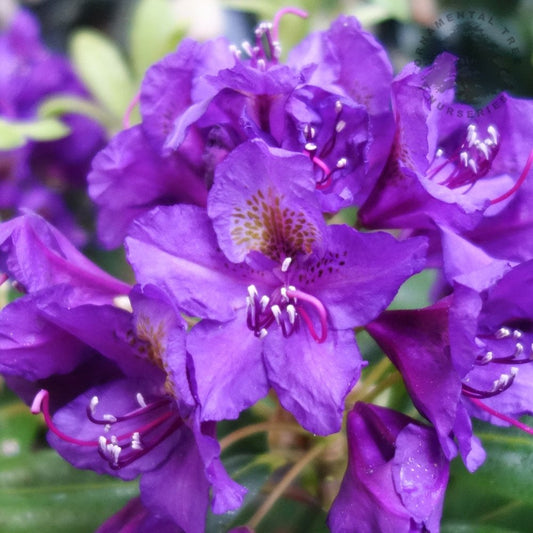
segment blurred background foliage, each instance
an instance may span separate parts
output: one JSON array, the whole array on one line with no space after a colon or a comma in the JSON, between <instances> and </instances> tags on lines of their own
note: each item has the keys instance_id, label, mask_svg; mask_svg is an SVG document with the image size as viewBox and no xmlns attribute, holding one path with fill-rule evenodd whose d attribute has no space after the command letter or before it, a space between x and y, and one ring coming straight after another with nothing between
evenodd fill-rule
<instances>
[{"instance_id":1,"label":"blurred background foliage","mask_svg":"<svg viewBox=\"0 0 533 533\"><path fill-rule=\"evenodd\" d=\"M236 44L250 38L257 20L269 19L286 3L276 0L40 0L21 2L39 17L45 42L52 48L70 55L96 100L93 107L75 100L53 100L42 106L42 117L54 117L67 110L76 110L102 120L111 134L121 128L121 117L140 84L145 67L173 49L185 34L203 40L223 33ZM279 27L284 53L311 31L326 28L339 13L355 15L386 46L396 71L412 60L428 65L444 49L458 56L458 99L481 107L501 89L522 97L533 97L533 0L455 0L297 0L290 4L307 10L310 15L305 21L286 16ZM92 531L138 493L137 485L73 469L46 446L45 426L0 381L0 533L34 532L79 533ZM460 461L454 461L442 526L445 533L530 532L533 521L533 494L530 477L533 470L533 439L515 430L496 428L480 423L475 427L488 452L488 460L474 476L466 472ZM236 516L209 516L208 531L219 532L246 521L258 508L271 488L290 467L286 454L278 454L273 442L260 433L227 448L223 456L229 473L250 489L244 508ZM298 483L288 489L259 527L257 532L324 532L326 512L319 508L317 494L325 488L316 475L324 465L314 465L303 472ZM409 282L393 305L397 308L423 305L433 276L424 274ZM260 422L273 407L268 399L242 415L239 421L220 424L221 438L247 424ZM115 275L125 275L121 252L99 255L93 250L93 257ZM363 338L362 350L369 358L379 358L370 339ZM399 404L407 402L402 386L396 392ZM7 302L5 286L0 289L0 307ZM338 469L344 461L333 453ZM1 10L11 1L2 0Z\"/></svg>"}]
</instances>

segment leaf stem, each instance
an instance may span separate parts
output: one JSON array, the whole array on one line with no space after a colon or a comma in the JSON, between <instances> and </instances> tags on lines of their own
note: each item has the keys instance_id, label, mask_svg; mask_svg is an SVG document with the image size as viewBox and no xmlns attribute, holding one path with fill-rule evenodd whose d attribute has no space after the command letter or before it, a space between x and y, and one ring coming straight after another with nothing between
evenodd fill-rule
<instances>
[{"instance_id":1,"label":"leaf stem","mask_svg":"<svg viewBox=\"0 0 533 533\"><path fill-rule=\"evenodd\" d=\"M312 448L296 462L280 481L251 518L246 525L250 529L255 529L260 522L266 515L277 501L309 463L311 463L323 451L326 446L325 441Z\"/></svg>"},{"instance_id":2,"label":"leaf stem","mask_svg":"<svg viewBox=\"0 0 533 533\"><path fill-rule=\"evenodd\" d=\"M261 422L241 428L227 435L220 440L220 446L223 451L238 441L249 436L262 432L266 432L274 430L281 430L307 433L307 431L297 424L292 423L274 422Z\"/></svg>"},{"instance_id":3,"label":"leaf stem","mask_svg":"<svg viewBox=\"0 0 533 533\"><path fill-rule=\"evenodd\" d=\"M370 391L374 389L376 383L390 368L392 364L387 357L383 357L362 380L361 380L348 397L348 405L352 405L367 395Z\"/></svg>"},{"instance_id":4,"label":"leaf stem","mask_svg":"<svg viewBox=\"0 0 533 533\"><path fill-rule=\"evenodd\" d=\"M399 372L395 371L379 383L367 393L363 395L359 399L360 401L371 402L380 394L385 390L391 386L401 381L402 378Z\"/></svg>"}]
</instances>

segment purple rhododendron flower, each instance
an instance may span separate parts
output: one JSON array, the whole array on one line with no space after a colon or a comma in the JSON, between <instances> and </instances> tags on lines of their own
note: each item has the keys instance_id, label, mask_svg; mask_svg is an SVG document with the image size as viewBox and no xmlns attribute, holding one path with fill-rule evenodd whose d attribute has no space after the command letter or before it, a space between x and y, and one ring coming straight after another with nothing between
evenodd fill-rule
<instances>
[{"instance_id":1,"label":"purple rhododendron flower","mask_svg":"<svg viewBox=\"0 0 533 533\"><path fill-rule=\"evenodd\" d=\"M522 180L521 175L533 142L531 123L531 101L515 99L503 92L483 110L477 112L466 105L454 102L455 68L456 57L442 53L429 68L420 69L410 64L397 76L393 84L393 98L397 129L394 145L388 164L370 198L360 212L361 221L369 227L390 227L434 230L434 224L443 224L457 231L471 230L485 218L505 211L514 190L514 183Z\"/></svg>"},{"instance_id":2,"label":"purple rhododendron flower","mask_svg":"<svg viewBox=\"0 0 533 533\"><path fill-rule=\"evenodd\" d=\"M49 443L74 466L112 475L128 480L141 475L141 499L148 512L187 531L202 532L212 489L213 511L219 513L238 508L245 491L228 477L220 461L214 423L200 421L195 398L191 387L185 349L185 324L163 293L154 287L133 290L99 271L39 217L18 218L0 226L2 238L2 267L14 281L23 285L27 294L4 308L0 316L4 332L0 346L0 364L10 386L31 404L33 413L42 412L50 430ZM127 292L134 312L116 306L117 297ZM31 261L40 268L27 269L30 249ZM189 513L193 506L199 513ZM25 346L32 335L30 346Z\"/></svg>"},{"instance_id":3,"label":"purple rhododendron flower","mask_svg":"<svg viewBox=\"0 0 533 533\"><path fill-rule=\"evenodd\" d=\"M351 196L349 202L337 203L337 207L362 203L368 196L387 160L394 134L394 121L391 109L391 97L392 67L383 46L369 33L363 30L359 22L353 17L340 16L331 26L329 30L312 34L290 52L287 63L308 73L303 90L315 92L320 90L338 96L343 115L327 120L334 108L325 100L316 98L309 106L309 113L320 117L320 123L315 124L316 118L309 121L309 126L317 129L317 135L306 141L317 144L317 154L333 169L343 159L340 173L342 186L333 184L334 189L342 200L348 188ZM325 134L320 128L332 132L327 142L316 142ZM345 140L337 139L346 126L351 133L345 133ZM361 109L366 113L368 125L361 126L364 120ZM330 150L331 155L323 156L322 150ZM354 129L354 123L358 123L358 128ZM302 98L295 93L294 98ZM363 140L368 141L362 146Z\"/></svg>"},{"instance_id":4,"label":"purple rhododendron flower","mask_svg":"<svg viewBox=\"0 0 533 533\"><path fill-rule=\"evenodd\" d=\"M83 303L98 305L112 305L115 296L130 293L129 285L113 278L86 259L62 234L36 215L28 215L10 220L0 225L0 269L3 281L10 278L18 290L25 294L4 308L0 314L0 321L2 333L0 344L3 353L0 365L0 371L6 375L21 374L32 380L48 377L53 374L69 372L88 358L86 348L70 335L54 325L38 310L37 301L54 296L56 305L65 310ZM58 353L62 354L61 358L56 357Z\"/></svg>"},{"instance_id":5,"label":"purple rhododendron flower","mask_svg":"<svg viewBox=\"0 0 533 533\"><path fill-rule=\"evenodd\" d=\"M119 244L132 220L154 206L181 203L205 205L205 195L212 185L217 165L238 145L250 139L261 139L271 146L306 154L314 164L317 196L324 211L334 212L343 207L360 203L366 198L385 163L393 132L389 85L392 76L391 67L381 46L352 18L340 18L329 31L315 34L316 44L305 42L294 50L287 64L280 64L276 25L261 24L256 31L256 45L243 45L245 55L221 38L201 44L186 39L176 51L152 66L146 74L140 93L142 123L118 135L95 159L89 178L89 192L99 209L99 235L104 245L111 247ZM351 62L354 49L369 66L364 75L349 66L348 49ZM336 68L323 72L320 67L327 49ZM316 56L308 55L309 49L316 50Z\"/></svg>"},{"instance_id":6,"label":"purple rhododendron flower","mask_svg":"<svg viewBox=\"0 0 533 533\"><path fill-rule=\"evenodd\" d=\"M451 458L454 452L448 437L455 437L466 465L472 471L484 460L484 454L473 434L468 413L496 424L512 424L530 433L533 431L516 419L523 415L532 413L531 387L532 377L531 339L532 304L528 287L531 282L532 261L512 267L496 263L455 278L452 295L432 306L421 310L386 312L367 328L401 372L415 405L435 426L446 455Z\"/></svg>"},{"instance_id":7,"label":"purple rhododendron flower","mask_svg":"<svg viewBox=\"0 0 533 533\"><path fill-rule=\"evenodd\" d=\"M208 212L188 205L157 209L135 223L127 240L128 256L140 282L154 284L164 289L184 312L205 319L191 329L187 343L194 367L203 420L233 418L267 393L270 386L276 390L282 403L306 429L322 435L339 430L344 399L358 377L361 363L352 328L365 324L386 307L403 281L423 266L425 242L417 239L399 243L389 234L362 234L344 225L325 226L315 195L312 164L306 156L268 147L262 142L249 142L238 147L219 165L208 201ZM253 174L254 181L243 181ZM180 228L179 235L171 228Z\"/></svg>"},{"instance_id":8,"label":"purple rhododendron flower","mask_svg":"<svg viewBox=\"0 0 533 533\"><path fill-rule=\"evenodd\" d=\"M368 331L395 365L401 373L410 396L417 409L434 425L439 442L448 460L453 459L459 450L468 469L473 472L485 459L485 454L477 438L473 436L471 423L461 398L462 382L465 372L461 372L454 367L449 346L449 301L443 301L431 307L420 310L387 311L366 327Z\"/></svg>"},{"instance_id":9,"label":"purple rhododendron flower","mask_svg":"<svg viewBox=\"0 0 533 533\"><path fill-rule=\"evenodd\" d=\"M387 533L438 532L444 497L449 475L449 464L441 451L434 430L400 413L385 408L358 402L347 418L348 456L348 465L339 493L332 506L328 518L329 528L336 533L372 533L376 531Z\"/></svg>"},{"instance_id":10,"label":"purple rhododendron flower","mask_svg":"<svg viewBox=\"0 0 533 533\"><path fill-rule=\"evenodd\" d=\"M175 117L188 112L198 98L205 98L210 92L201 88L205 85L204 77L234 63L234 59L225 40L221 39L202 44L186 39L181 44L175 53L169 55L148 69L142 84L140 93L141 123L116 135L107 147L96 156L88 177L90 195L98 208L98 235L103 244L110 248L120 245L132 220L156 206L180 203L205 205L207 193L206 181L212 180L216 147L220 142L213 135L207 139L203 138L201 129L192 131L181 150L170 152L164 148L166 139Z\"/></svg>"},{"instance_id":11,"label":"purple rhododendron flower","mask_svg":"<svg viewBox=\"0 0 533 533\"><path fill-rule=\"evenodd\" d=\"M34 210L55 223L77 244L82 244L85 239L84 233L76 224L72 215L67 209L60 194L70 189L79 189L84 186L91 159L104 142L104 132L96 122L80 115L68 114L62 119L71 131L67 136L59 140L43 142L29 141L21 148L0 152L0 162L2 166L2 182L0 186L0 208L13 213L20 207ZM29 120L36 118L39 105L48 97L63 95L87 97L88 93L76 76L67 59L51 52L41 42L37 22L29 12L21 9L15 12L7 28L0 35L0 117L6 121Z\"/></svg>"}]
</instances>

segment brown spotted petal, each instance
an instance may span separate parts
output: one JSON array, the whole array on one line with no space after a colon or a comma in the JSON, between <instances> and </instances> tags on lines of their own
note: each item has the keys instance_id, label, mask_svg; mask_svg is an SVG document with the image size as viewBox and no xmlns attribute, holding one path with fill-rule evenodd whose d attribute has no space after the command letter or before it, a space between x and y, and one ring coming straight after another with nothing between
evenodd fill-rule
<instances>
[{"instance_id":1,"label":"brown spotted petal","mask_svg":"<svg viewBox=\"0 0 533 533\"><path fill-rule=\"evenodd\" d=\"M263 141L255 140L239 146L218 167L208 201L208 214L212 220L219 244L226 256L233 262L242 262L249 252L256 251L281 264L285 258L321 251L325 224L314 193L315 182L311 163L306 155L268 147Z\"/></svg>"}]
</instances>

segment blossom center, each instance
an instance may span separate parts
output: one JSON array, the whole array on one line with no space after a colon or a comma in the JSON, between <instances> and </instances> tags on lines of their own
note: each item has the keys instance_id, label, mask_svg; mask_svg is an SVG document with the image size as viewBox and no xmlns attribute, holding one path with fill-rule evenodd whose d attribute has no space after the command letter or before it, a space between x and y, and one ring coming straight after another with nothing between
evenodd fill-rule
<instances>
[{"instance_id":1,"label":"blossom center","mask_svg":"<svg viewBox=\"0 0 533 533\"><path fill-rule=\"evenodd\" d=\"M469 382L463 383L463 393L472 398L486 398L498 395L510 387L519 371L518 365L533 363L533 328L530 323L521 328L504 325L495 331L488 334L478 335L475 340L481 350L475 361L475 367L473 371L483 375L482 381L486 382L491 373L490 369L500 368L504 365L508 365L505 372L499 373L498 377L492 381L491 385L484 388L472 386ZM467 377L467 381L476 376L472 375L471 378Z\"/></svg>"},{"instance_id":2,"label":"blossom center","mask_svg":"<svg viewBox=\"0 0 533 533\"><path fill-rule=\"evenodd\" d=\"M334 173L346 167L348 160L344 157L338 159L334 168L329 167L325 160L335 148L339 134L346 128L346 122L341 118L343 106L338 99L335 103L335 118L333 122L331 134L325 143L319 146L317 140L317 131L316 127L309 123L304 126L303 134L305 142L304 151L310 158L317 169L319 176L316 183L316 188L320 190L328 188L331 184Z\"/></svg>"},{"instance_id":3,"label":"blossom center","mask_svg":"<svg viewBox=\"0 0 533 533\"><path fill-rule=\"evenodd\" d=\"M31 407L32 414L37 414L41 412L49 429L57 436L64 441L74 445L94 448L102 458L107 461L112 469L117 470L125 467L142 457L162 442L178 429L183 424L183 420L172 407L173 399L165 396L148 403L140 392L136 395L137 408L123 414L104 413L97 416L96 412L99 404L99 399L96 395L91 399L86 410L86 415L92 424L101 429L101 433L96 440L82 440L62 432L54 423L49 410L49 392L42 389L35 397Z\"/></svg>"},{"instance_id":4,"label":"blossom center","mask_svg":"<svg viewBox=\"0 0 533 533\"><path fill-rule=\"evenodd\" d=\"M450 155L446 155L442 148L438 148L428 170L428 178L451 189L467 186L471 187L488 173L499 150L499 135L495 126L489 124L483 139L476 124L470 124L467 128L466 136L460 147Z\"/></svg>"},{"instance_id":5,"label":"blossom center","mask_svg":"<svg viewBox=\"0 0 533 533\"><path fill-rule=\"evenodd\" d=\"M302 18L307 18L308 14L304 11L296 8L284 8L277 12L272 23L268 22L261 22L255 30L255 44L245 41L241 44L241 48L249 58L249 64L258 70L265 71L269 65L274 65L278 64L281 53L281 46L278 37L278 33L279 23L282 17L288 14L293 14ZM230 48L237 60L241 59L242 52L232 45Z\"/></svg>"},{"instance_id":6,"label":"blossom center","mask_svg":"<svg viewBox=\"0 0 533 533\"><path fill-rule=\"evenodd\" d=\"M302 322L308 329L315 342L321 343L325 341L327 336L327 313L322 303L317 298L298 290L293 285L283 286L275 289L270 296L264 295L260 297L255 285L249 285L246 299L247 309L247 325L257 338L262 339L267 336L269 328L275 323L280 329L284 337L288 337L299 330ZM317 334L313 321L306 307L313 309L320 322L321 332Z\"/></svg>"}]
</instances>

